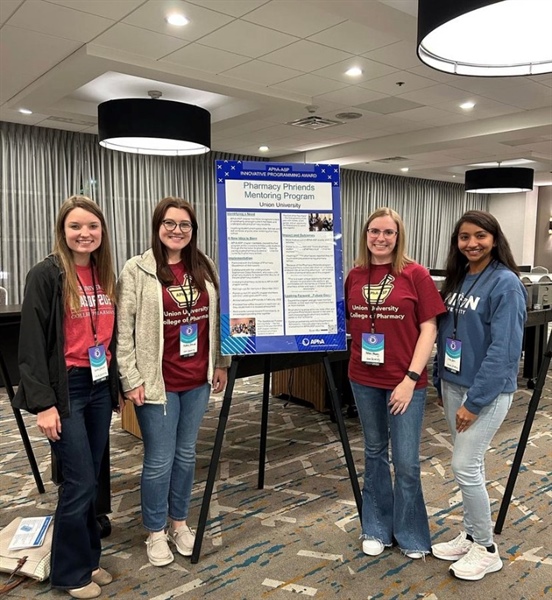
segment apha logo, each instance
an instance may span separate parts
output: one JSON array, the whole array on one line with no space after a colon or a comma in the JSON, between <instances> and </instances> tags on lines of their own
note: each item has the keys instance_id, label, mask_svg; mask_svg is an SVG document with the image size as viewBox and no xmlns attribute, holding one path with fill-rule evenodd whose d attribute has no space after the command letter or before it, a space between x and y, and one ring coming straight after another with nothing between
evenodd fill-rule
<instances>
[{"instance_id":1,"label":"apha logo","mask_svg":"<svg viewBox=\"0 0 552 600\"><path fill-rule=\"evenodd\" d=\"M372 305L383 304L394 288L393 281L396 279L392 276L387 276L387 281L384 286L385 278L382 279L379 284L372 284L363 286L362 290L363 296L367 303Z\"/></svg>"},{"instance_id":2,"label":"apha logo","mask_svg":"<svg viewBox=\"0 0 552 600\"><path fill-rule=\"evenodd\" d=\"M200 294L198 289L194 286L193 281L188 274L185 274L182 285L174 285L167 288L168 292L175 302L180 308L185 308L189 299L187 297L191 288L192 296L191 306L195 306Z\"/></svg>"}]
</instances>

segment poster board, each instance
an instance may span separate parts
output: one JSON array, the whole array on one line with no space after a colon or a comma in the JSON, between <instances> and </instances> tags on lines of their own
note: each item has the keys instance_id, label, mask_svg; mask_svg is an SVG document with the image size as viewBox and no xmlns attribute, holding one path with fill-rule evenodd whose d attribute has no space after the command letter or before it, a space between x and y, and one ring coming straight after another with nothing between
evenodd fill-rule
<instances>
[{"instance_id":1,"label":"poster board","mask_svg":"<svg viewBox=\"0 0 552 600\"><path fill-rule=\"evenodd\" d=\"M340 177L338 165L235 161L216 161L221 317L221 345L223 354L232 355L345 350L346 346L345 309L344 305L340 200Z\"/></svg>"}]
</instances>

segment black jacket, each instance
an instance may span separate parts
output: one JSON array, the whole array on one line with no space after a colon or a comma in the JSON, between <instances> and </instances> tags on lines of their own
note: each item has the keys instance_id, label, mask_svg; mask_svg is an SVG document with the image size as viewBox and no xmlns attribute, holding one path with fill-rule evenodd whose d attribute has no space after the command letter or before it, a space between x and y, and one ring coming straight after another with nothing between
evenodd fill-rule
<instances>
[{"instance_id":1,"label":"black jacket","mask_svg":"<svg viewBox=\"0 0 552 600\"><path fill-rule=\"evenodd\" d=\"M67 372L64 354L64 339L63 274L55 256L51 255L31 269L27 275L24 300L22 306L18 356L20 380L16 395L12 402L14 407L35 414L56 405L61 418L68 417L70 413ZM110 393L114 410L118 407L118 375L116 357L116 337L114 331L110 345L111 358L109 368Z\"/></svg>"}]
</instances>

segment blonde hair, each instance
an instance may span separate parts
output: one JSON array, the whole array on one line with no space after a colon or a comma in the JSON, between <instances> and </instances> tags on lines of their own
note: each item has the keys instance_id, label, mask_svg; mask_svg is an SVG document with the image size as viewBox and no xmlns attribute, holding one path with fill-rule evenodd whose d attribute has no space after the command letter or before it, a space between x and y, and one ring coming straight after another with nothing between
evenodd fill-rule
<instances>
[{"instance_id":1,"label":"blonde hair","mask_svg":"<svg viewBox=\"0 0 552 600\"><path fill-rule=\"evenodd\" d=\"M104 216L98 205L89 198L84 196L74 195L65 200L60 208L57 218L55 229L55 239L53 253L57 258L64 274L63 293L64 305L73 310L78 310L80 306L80 294L73 254L66 241L65 234L65 222L68 215L74 208L81 208L94 215L100 220L102 232L101 242L99 248L92 252L91 259L96 267L98 278L98 283L114 305L116 301L115 278L109 236Z\"/></svg>"},{"instance_id":2,"label":"blonde hair","mask_svg":"<svg viewBox=\"0 0 552 600\"><path fill-rule=\"evenodd\" d=\"M406 244L406 237L404 224L399 214L395 211L387 207L382 207L375 210L368 218L363 228L359 242L359 251L355 262L355 266L367 268L371 262L371 253L367 245L367 232L370 226L371 222L380 217L391 217L395 223L397 228L396 244L393 250L392 259L392 271L399 274L405 267L415 261L405 254Z\"/></svg>"}]
</instances>

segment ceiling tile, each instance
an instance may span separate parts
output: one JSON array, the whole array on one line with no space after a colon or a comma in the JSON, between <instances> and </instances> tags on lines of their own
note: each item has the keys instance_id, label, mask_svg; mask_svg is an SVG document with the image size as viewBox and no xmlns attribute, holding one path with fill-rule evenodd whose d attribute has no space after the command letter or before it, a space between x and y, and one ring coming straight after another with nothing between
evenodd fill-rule
<instances>
[{"instance_id":1,"label":"ceiling tile","mask_svg":"<svg viewBox=\"0 0 552 600\"><path fill-rule=\"evenodd\" d=\"M79 42L54 37L35 32L27 31L23 36L21 29L5 25L0 31L0 71L1 75L0 96L0 104L7 101L44 73L48 71L73 52L80 46Z\"/></svg>"},{"instance_id":2,"label":"ceiling tile","mask_svg":"<svg viewBox=\"0 0 552 600\"><path fill-rule=\"evenodd\" d=\"M320 33L309 37L309 41L317 42L324 45L354 54L361 54L398 42L398 38L367 26L349 20L332 27Z\"/></svg>"},{"instance_id":3,"label":"ceiling tile","mask_svg":"<svg viewBox=\"0 0 552 600\"><path fill-rule=\"evenodd\" d=\"M356 56L320 69L312 72L314 74L344 82L350 84L359 84L366 81L396 72L397 69L384 64L369 60L365 58ZM351 67L356 67L362 69L362 74L357 77L351 77L344 74Z\"/></svg>"},{"instance_id":4,"label":"ceiling tile","mask_svg":"<svg viewBox=\"0 0 552 600\"><path fill-rule=\"evenodd\" d=\"M236 17L240 17L267 3L268 0L189 0L190 3L202 6L206 8Z\"/></svg>"},{"instance_id":5,"label":"ceiling tile","mask_svg":"<svg viewBox=\"0 0 552 600\"><path fill-rule=\"evenodd\" d=\"M182 47L186 43L182 40L122 23L119 23L94 40L95 44L124 51L156 60L169 54Z\"/></svg>"},{"instance_id":6,"label":"ceiling tile","mask_svg":"<svg viewBox=\"0 0 552 600\"><path fill-rule=\"evenodd\" d=\"M351 58L350 54L318 44L308 41L302 40L294 43L282 49L263 56L263 60L269 62L285 66L293 65L294 68L307 72L322 68L341 61Z\"/></svg>"},{"instance_id":7,"label":"ceiling tile","mask_svg":"<svg viewBox=\"0 0 552 600\"><path fill-rule=\"evenodd\" d=\"M50 3L60 5L87 13L92 14L116 21L121 19L145 1L143 0L53 0L46 0ZM0 0L2 4L5 0Z\"/></svg>"},{"instance_id":8,"label":"ceiling tile","mask_svg":"<svg viewBox=\"0 0 552 600\"><path fill-rule=\"evenodd\" d=\"M205 45L233 52L254 58L256 58L293 43L297 38L266 28L253 24L242 21L235 21L202 38L201 43Z\"/></svg>"},{"instance_id":9,"label":"ceiling tile","mask_svg":"<svg viewBox=\"0 0 552 600\"><path fill-rule=\"evenodd\" d=\"M287 3L292 13L292 19L288 10L283 10L282 2L271 2L266 4L243 17L247 21L299 37L306 37L326 29L344 20L337 15L321 10L314 10L311 4L305 1L298 3Z\"/></svg>"},{"instance_id":10,"label":"ceiling tile","mask_svg":"<svg viewBox=\"0 0 552 600\"><path fill-rule=\"evenodd\" d=\"M371 90L376 91L391 96L402 95L409 91L413 91L430 87L435 86L435 82L424 77L417 76L405 71L395 71L394 73L362 83L361 86Z\"/></svg>"},{"instance_id":11,"label":"ceiling tile","mask_svg":"<svg viewBox=\"0 0 552 600\"><path fill-rule=\"evenodd\" d=\"M300 71L258 60L253 60L224 72L224 76L234 77L240 79L254 82L261 85L272 85L292 78L302 74Z\"/></svg>"},{"instance_id":12,"label":"ceiling tile","mask_svg":"<svg viewBox=\"0 0 552 600\"><path fill-rule=\"evenodd\" d=\"M363 55L370 59L401 69L409 69L417 66L421 63L416 54L416 46L414 41L401 41L369 52Z\"/></svg>"},{"instance_id":13,"label":"ceiling tile","mask_svg":"<svg viewBox=\"0 0 552 600\"><path fill-rule=\"evenodd\" d=\"M386 97L382 94L356 86L350 86L339 90L317 96L314 101L316 102L325 101L329 101L348 106L357 106L364 103L384 98Z\"/></svg>"},{"instance_id":14,"label":"ceiling tile","mask_svg":"<svg viewBox=\"0 0 552 600\"><path fill-rule=\"evenodd\" d=\"M194 41L210 33L232 21L232 17L180 0L166 0L162 2L158 0L150 0L122 20L128 24L185 40ZM166 23L165 17L173 12L182 13L190 22L184 27L176 27Z\"/></svg>"},{"instance_id":15,"label":"ceiling tile","mask_svg":"<svg viewBox=\"0 0 552 600\"><path fill-rule=\"evenodd\" d=\"M250 58L202 45L198 43L192 43L164 57L160 62L164 62L178 64L187 67L213 73L220 73L238 65L249 62Z\"/></svg>"},{"instance_id":16,"label":"ceiling tile","mask_svg":"<svg viewBox=\"0 0 552 600\"><path fill-rule=\"evenodd\" d=\"M314 96L336 90L347 85L346 84L309 74L305 74L272 86L271 88L305 94L309 96Z\"/></svg>"},{"instance_id":17,"label":"ceiling tile","mask_svg":"<svg viewBox=\"0 0 552 600\"><path fill-rule=\"evenodd\" d=\"M22 4L23 0L2 0L0 3L0 24L6 22L18 7Z\"/></svg>"},{"instance_id":18,"label":"ceiling tile","mask_svg":"<svg viewBox=\"0 0 552 600\"><path fill-rule=\"evenodd\" d=\"M9 25L20 28L70 40L85 42L90 41L113 24L112 20L44 2L25 2L9 20Z\"/></svg>"},{"instance_id":19,"label":"ceiling tile","mask_svg":"<svg viewBox=\"0 0 552 600\"><path fill-rule=\"evenodd\" d=\"M439 105L449 101L459 104L465 101L465 93L461 90L443 84L439 84L419 90L403 93L399 97L426 105Z\"/></svg>"}]
</instances>

